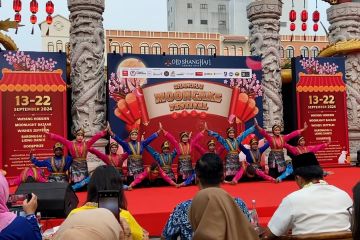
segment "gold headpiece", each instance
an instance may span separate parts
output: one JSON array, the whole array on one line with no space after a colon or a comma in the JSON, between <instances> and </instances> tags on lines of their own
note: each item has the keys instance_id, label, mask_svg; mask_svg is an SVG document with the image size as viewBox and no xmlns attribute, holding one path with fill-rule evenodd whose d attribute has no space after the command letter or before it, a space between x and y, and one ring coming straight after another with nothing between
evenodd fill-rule
<instances>
[{"instance_id":1,"label":"gold headpiece","mask_svg":"<svg viewBox=\"0 0 360 240\"><path fill-rule=\"evenodd\" d=\"M256 138L252 138L250 141L250 145L255 144L255 143L258 144L258 142Z\"/></svg>"},{"instance_id":2,"label":"gold headpiece","mask_svg":"<svg viewBox=\"0 0 360 240\"><path fill-rule=\"evenodd\" d=\"M281 132L281 126L278 124L274 124L272 128L272 130L273 132L275 128L279 128Z\"/></svg>"},{"instance_id":3,"label":"gold headpiece","mask_svg":"<svg viewBox=\"0 0 360 240\"><path fill-rule=\"evenodd\" d=\"M80 128L76 130L75 129L74 134L75 136L80 135L80 134L84 136L85 134L85 130L82 128Z\"/></svg>"},{"instance_id":4,"label":"gold headpiece","mask_svg":"<svg viewBox=\"0 0 360 240\"><path fill-rule=\"evenodd\" d=\"M132 135L130 134L134 133L138 134L139 130L137 129L132 129L129 134Z\"/></svg>"},{"instance_id":5,"label":"gold headpiece","mask_svg":"<svg viewBox=\"0 0 360 240\"><path fill-rule=\"evenodd\" d=\"M180 139L181 139L185 136L189 137L189 133L187 132L181 132L180 135Z\"/></svg>"},{"instance_id":6,"label":"gold headpiece","mask_svg":"<svg viewBox=\"0 0 360 240\"><path fill-rule=\"evenodd\" d=\"M215 141L213 139L209 141L208 142L207 144L208 146L212 145L216 145Z\"/></svg>"},{"instance_id":7,"label":"gold headpiece","mask_svg":"<svg viewBox=\"0 0 360 240\"><path fill-rule=\"evenodd\" d=\"M113 146L119 147L119 144L116 142L111 142L109 147L111 148Z\"/></svg>"},{"instance_id":8,"label":"gold headpiece","mask_svg":"<svg viewBox=\"0 0 360 240\"><path fill-rule=\"evenodd\" d=\"M62 143L58 142L56 143L55 144L53 148L54 150L58 148L59 148L63 149L64 147Z\"/></svg>"},{"instance_id":9,"label":"gold headpiece","mask_svg":"<svg viewBox=\"0 0 360 240\"><path fill-rule=\"evenodd\" d=\"M168 148L169 150L170 146L170 143L167 141L163 142L163 143L161 147L163 149Z\"/></svg>"},{"instance_id":10,"label":"gold headpiece","mask_svg":"<svg viewBox=\"0 0 360 240\"><path fill-rule=\"evenodd\" d=\"M229 127L226 131L228 135L231 131L235 132L235 129L233 127Z\"/></svg>"},{"instance_id":11,"label":"gold headpiece","mask_svg":"<svg viewBox=\"0 0 360 240\"><path fill-rule=\"evenodd\" d=\"M301 140L305 140L306 139L302 136L300 136L297 142L299 144Z\"/></svg>"}]
</instances>

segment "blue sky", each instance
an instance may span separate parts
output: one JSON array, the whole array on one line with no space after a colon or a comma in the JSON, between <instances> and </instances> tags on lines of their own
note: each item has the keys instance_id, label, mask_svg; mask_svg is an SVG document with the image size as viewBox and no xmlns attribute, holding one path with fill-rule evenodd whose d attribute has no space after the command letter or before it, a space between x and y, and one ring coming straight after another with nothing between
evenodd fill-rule
<instances>
[{"instance_id":1,"label":"blue sky","mask_svg":"<svg viewBox=\"0 0 360 240\"><path fill-rule=\"evenodd\" d=\"M108 29L145 30L150 30L167 31L167 17L166 0L105 0L104 27ZM21 50L28 50L41 51L41 43L40 30L36 24L35 34L31 36L31 24L29 20L30 16L29 5L30 0L23 0L23 8L21 12L22 16L22 23L26 25L19 30L17 35L14 34L15 30L10 30L7 34L13 38ZM2 0L2 6L0 9L0 14L2 20L8 18L13 19L14 13L11 0ZM68 17L69 13L67 7L67 0L53 0L55 7L55 11L54 15L59 14ZM46 18L45 7L45 0L39 0L39 5L38 22L42 22ZM319 9L323 9L321 20L326 23L325 15L326 17L325 9L321 7L322 2L319 0ZM286 2L291 0L282 0ZM315 0L313 2L315 6Z\"/></svg>"}]
</instances>

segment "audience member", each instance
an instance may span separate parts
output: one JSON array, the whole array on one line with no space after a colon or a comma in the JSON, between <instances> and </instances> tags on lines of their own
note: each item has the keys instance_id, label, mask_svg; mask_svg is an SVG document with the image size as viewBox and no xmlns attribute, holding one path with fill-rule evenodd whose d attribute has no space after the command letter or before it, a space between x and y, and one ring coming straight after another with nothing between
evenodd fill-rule
<instances>
[{"instance_id":1,"label":"audience member","mask_svg":"<svg viewBox=\"0 0 360 240\"><path fill-rule=\"evenodd\" d=\"M71 215L77 212L85 210L97 208L98 206L97 202L98 198L98 192L104 190L118 190L120 194L119 195L119 199L120 217L126 220L130 228L133 239L136 240L147 239L148 233L139 225L135 219L127 209L127 204L123 189L122 178L120 174L114 166L104 165L96 168L92 176L88 185L87 199L87 203L83 206L79 208L73 210L70 214Z\"/></svg>"},{"instance_id":2,"label":"audience member","mask_svg":"<svg viewBox=\"0 0 360 240\"><path fill-rule=\"evenodd\" d=\"M67 240L71 239L84 240L128 240L132 239L130 231L126 223L125 225L118 222L114 215L108 210L103 208L99 208L86 211L82 211L71 215L62 223L59 229L53 238L53 240Z\"/></svg>"},{"instance_id":3,"label":"audience member","mask_svg":"<svg viewBox=\"0 0 360 240\"><path fill-rule=\"evenodd\" d=\"M5 177L0 173L0 239L3 240L13 239L14 240L38 240L42 239L40 230L35 214L34 216L37 206L37 196L33 194L30 201L24 200L23 205L23 209L27 217L18 216L10 212L6 205L6 203L9 197L9 186L7 181Z\"/></svg>"},{"instance_id":4,"label":"audience member","mask_svg":"<svg viewBox=\"0 0 360 240\"><path fill-rule=\"evenodd\" d=\"M188 218L189 209L192 203L192 200L187 200L177 205L171 214L164 228L162 235L162 239L170 240L175 239L179 236L181 240L191 240L193 235L193 231ZM206 153L196 164L195 169L200 188L215 187L220 188L220 184L223 180L223 164L220 158L216 154L210 153ZM235 202L239 208L244 214L247 217L244 219L249 219L249 213L248 209L243 201L239 198L234 198Z\"/></svg>"},{"instance_id":5,"label":"audience member","mask_svg":"<svg viewBox=\"0 0 360 240\"><path fill-rule=\"evenodd\" d=\"M323 181L323 171L313 153L306 153L296 156L293 160L293 164L295 180L300 189L290 194L284 198L268 224L269 225L263 237L268 239L287 234L290 229L292 230L292 235L306 234L311 233L334 232L346 230L350 230L350 217L347 208L352 205L352 200L348 194L342 190Z\"/></svg>"},{"instance_id":6,"label":"audience member","mask_svg":"<svg viewBox=\"0 0 360 240\"><path fill-rule=\"evenodd\" d=\"M355 240L359 240L360 238L360 182L359 182L354 186L353 191L353 205L350 209L349 207L349 212L352 216L352 225L353 239Z\"/></svg>"}]
</instances>

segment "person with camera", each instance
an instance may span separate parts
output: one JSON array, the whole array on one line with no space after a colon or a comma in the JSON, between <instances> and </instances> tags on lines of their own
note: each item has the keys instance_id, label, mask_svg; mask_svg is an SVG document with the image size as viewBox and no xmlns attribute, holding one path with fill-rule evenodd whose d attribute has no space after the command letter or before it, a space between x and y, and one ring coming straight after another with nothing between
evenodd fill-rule
<instances>
[{"instance_id":1,"label":"person with camera","mask_svg":"<svg viewBox=\"0 0 360 240\"><path fill-rule=\"evenodd\" d=\"M41 240L42 238L41 233L35 214L37 207L37 196L34 194L30 194L32 195L30 200L25 199L23 203L23 209L27 217L18 216L14 213L10 212L6 204L9 197L9 186L7 181L5 177L0 173L0 240L14 239L15 240Z\"/></svg>"}]
</instances>

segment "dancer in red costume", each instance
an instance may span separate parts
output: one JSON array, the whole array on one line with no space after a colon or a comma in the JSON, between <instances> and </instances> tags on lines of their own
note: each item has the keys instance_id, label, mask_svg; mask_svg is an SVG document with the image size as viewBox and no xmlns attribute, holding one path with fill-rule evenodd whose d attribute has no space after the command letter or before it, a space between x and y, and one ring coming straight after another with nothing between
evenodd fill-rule
<instances>
[{"instance_id":1,"label":"dancer in red costume","mask_svg":"<svg viewBox=\"0 0 360 240\"><path fill-rule=\"evenodd\" d=\"M43 182L41 183L47 182L47 179L45 178L43 170L39 168L33 167L25 167L22 171L19 176L14 179L10 180L9 183L10 186L16 185L20 185L21 183L34 182Z\"/></svg>"},{"instance_id":2,"label":"dancer in red costume","mask_svg":"<svg viewBox=\"0 0 360 240\"><path fill-rule=\"evenodd\" d=\"M66 146L70 153L73 158L73 162L71 166L70 177L73 184L72 189L76 190L84 186L89 182L90 178L88 171L87 161L87 157L88 149L98 140L106 135L108 130L108 126L106 129L100 132L95 135L88 141L84 140L85 132L82 128L78 129L74 132L75 140L71 141L59 135L51 133L50 134L46 128L44 128L44 132L48 135L50 139L60 142Z\"/></svg>"}]
</instances>

